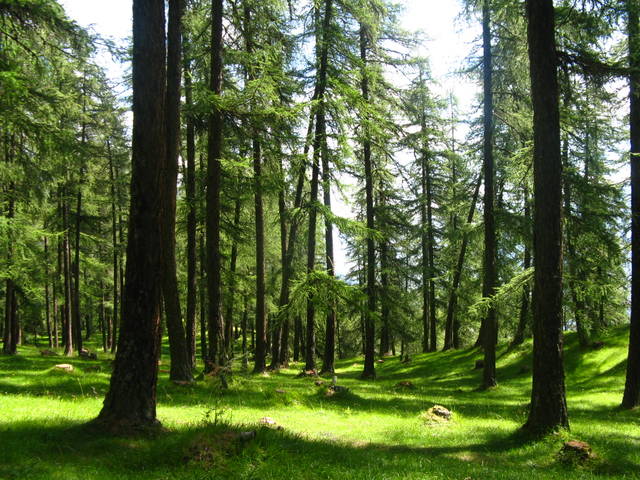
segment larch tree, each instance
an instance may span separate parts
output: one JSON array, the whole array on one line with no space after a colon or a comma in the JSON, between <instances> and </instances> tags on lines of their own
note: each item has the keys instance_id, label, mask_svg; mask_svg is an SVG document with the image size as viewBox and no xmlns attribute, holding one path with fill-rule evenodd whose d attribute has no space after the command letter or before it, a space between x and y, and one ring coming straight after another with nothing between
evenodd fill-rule
<instances>
[{"instance_id":1,"label":"larch tree","mask_svg":"<svg viewBox=\"0 0 640 480\"><path fill-rule=\"evenodd\" d=\"M161 291L161 264L162 168L166 153L164 104L166 81L165 16L163 0L133 0L133 53L132 64L133 114L131 198L125 281L123 296L123 315L113 373L103 407L95 423L105 429L118 431L154 427L159 424L156 415L156 388L158 371L160 320L159 310Z\"/></svg>"},{"instance_id":2,"label":"larch tree","mask_svg":"<svg viewBox=\"0 0 640 480\"><path fill-rule=\"evenodd\" d=\"M629 92L630 106L630 154L631 176L631 218L632 222L631 243L631 287L630 336L625 387L622 402L623 408L633 408L640 405L640 74L638 70L640 66L640 41L639 6L637 0L626 0L629 50L629 64L631 71L629 79L630 88Z\"/></svg>"},{"instance_id":3,"label":"larch tree","mask_svg":"<svg viewBox=\"0 0 640 480\"><path fill-rule=\"evenodd\" d=\"M555 14L552 0L528 0L526 6L528 25L527 31L529 52L531 88L533 104L534 120L534 260L535 271L533 299L534 336L531 405L528 418L524 428L532 433L546 433L555 429L569 427L565 390L563 359L562 311L562 167L560 145L559 97L557 67L558 63L555 38Z\"/></svg>"}]
</instances>

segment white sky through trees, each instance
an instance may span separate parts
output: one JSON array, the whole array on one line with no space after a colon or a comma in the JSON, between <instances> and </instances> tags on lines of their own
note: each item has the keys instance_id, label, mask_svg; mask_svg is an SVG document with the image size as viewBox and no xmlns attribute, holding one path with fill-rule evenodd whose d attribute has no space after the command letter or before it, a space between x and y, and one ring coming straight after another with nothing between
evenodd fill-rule
<instances>
[{"instance_id":1,"label":"white sky through trees","mask_svg":"<svg viewBox=\"0 0 640 480\"><path fill-rule=\"evenodd\" d=\"M433 77L440 86L435 90L445 98L451 93L458 99L460 115L464 118L481 88L477 85L455 73L463 68L465 59L477 50L478 41L474 43L480 33L480 22L470 23L460 16L463 8L460 0L398 0L404 9L400 19L402 28L408 31L421 31L424 40L413 54L429 58ZM69 17L85 28L89 28L102 36L118 41L131 35L132 0L59 0ZM344 243L334 232L336 244L336 274L343 275L349 271ZM108 69L108 75L117 82L126 69L122 66L114 63L105 55L99 62ZM351 207L345 203L337 192L332 192L334 212L339 216L352 216Z\"/></svg>"}]
</instances>

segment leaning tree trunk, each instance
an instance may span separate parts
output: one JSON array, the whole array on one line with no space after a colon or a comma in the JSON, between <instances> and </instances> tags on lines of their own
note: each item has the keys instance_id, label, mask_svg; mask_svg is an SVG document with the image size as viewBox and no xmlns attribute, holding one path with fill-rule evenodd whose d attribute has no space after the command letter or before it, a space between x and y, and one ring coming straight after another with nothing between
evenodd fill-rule
<instances>
[{"instance_id":1,"label":"leaning tree trunk","mask_svg":"<svg viewBox=\"0 0 640 480\"><path fill-rule=\"evenodd\" d=\"M456 347L455 336L455 312L457 303L458 291L468 243L468 234L465 230L462 241L455 270L454 269L452 284L448 300L447 313L445 327L445 335L443 351L445 351ZM477 181L467 217L467 226L469 226L473 221L480 188L482 181L482 175L480 175Z\"/></svg>"},{"instance_id":2,"label":"leaning tree trunk","mask_svg":"<svg viewBox=\"0 0 640 480\"><path fill-rule=\"evenodd\" d=\"M162 163L166 153L164 113L165 80L166 76L164 0L133 0L133 59L132 64L133 114L131 199L129 221L125 286L122 297L123 311L118 347L109 389L101 413L95 422L106 428L120 431L156 426L156 399L157 365L160 352L159 347L160 321L159 311L162 269L161 263L162 173Z\"/></svg>"},{"instance_id":3,"label":"leaning tree trunk","mask_svg":"<svg viewBox=\"0 0 640 480\"><path fill-rule=\"evenodd\" d=\"M221 162L223 135L223 118L221 108L215 104L211 107L209 118L206 203L206 236L207 270L208 314L208 369L215 363L224 363L224 352L223 343L224 323L221 310L221 299L222 267L220 245L221 188L222 166ZM211 43L210 92L215 95L220 95L222 91L222 81L223 63L222 58L223 0L212 0L211 7Z\"/></svg>"},{"instance_id":4,"label":"leaning tree trunk","mask_svg":"<svg viewBox=\"0 0 640 480\"><path fill-rule=\"evenodd\" d=\"M483 297L488 298L494 295L496 286L496 240L494 206L494 168L493 139L494 125L493 118L492 61L489 0L483 0L483 59L484 81L484 137L483 145L484 167L484 254ZM498 332L497 317L495 307L492 301L484 319L484 334L481 340L484 348L484 364L482 388L489 388L497 385L496 374L496 352Z\"/></svg>"},{"instance_id":5,"label":"leaning tree trunk","mask_svg":"<svg viewBox=\"0 0 640 480\"><path fill-rule=\"evenodd\" d=\"M182 35L181 28L183 5L183 0L169 0L167 72L167 80L165 105L166 151L163 168L162 222L161 226L162 264L162 295L169 341L170 360L170 379L174 381L192 381L191 367L182 317L177 277L175 251L175 229L178 163L180 139L180 96Z\"/></svg>"},{"instance_id":6,"label":"leaning tree trunk","mask_svg":"<svg viewBox=\"0 0 640 480\"><path fill-rule=\"evenodd\" d=\"M524 428L535 433L545 433L562 427L569 428L565 391L563 360L562 310L562 169L560 146L560 127L554 9L553 0L526 0L531 87L534 116L534 263L535 268L533 304L534 328L533 363L531 405L528 419Z\"/></svg>"},{"instance_id":7,"label":"leaning tree trunk","mask_svg":"<svg viewBox=\"0 0 640 480\"><path fill-rule=\"evenodd\" d=\"M631 213L632 219L631 290L630 335L625 388L622 403L623 408L632 408L640 405L640 97L640 37L639 12L637 0L627 0L629 51L629 61L632 72L630 76L630 139L631 153L630 157L631 169Z\"/></svg>"}]
</instances>

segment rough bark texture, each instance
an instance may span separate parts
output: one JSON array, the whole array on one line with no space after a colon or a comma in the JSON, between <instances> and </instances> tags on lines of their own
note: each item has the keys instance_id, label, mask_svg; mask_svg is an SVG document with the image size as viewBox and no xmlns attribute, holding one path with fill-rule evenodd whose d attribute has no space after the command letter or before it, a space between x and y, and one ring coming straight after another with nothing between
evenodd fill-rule
<instances>
[{"instance_id":1,"label":"rough bark texture","mask_svg":"<svg viewBox=\"0 0 640 480\"><path fill-rule=\"evenodd\" d=\"M630 129L631 167L631 213L632 217L631 292L630 335L625 388L622 403L623 408L632 408L640 405L640 97L640 75L637 71L640 67L640 44L639 9L637 0L627 0L629 51L629 62L633 72L630 77Z\"/></svg>"},{"instance_id":2,"label":"rough bark texture","mask_svg":"<svg viewBox=\"0 0 640 480\"><path fill-rule=\"evenodd\" d=\"M562 167L560 146L559 102L553 0L527 0L526 5L528 21L528 38L531 84L534 118L534 257L535 274L533 312L534 316L533 380L530 413L524 428L534 433L545 433L562 427L569 428L565 391L563 360L562 313Z\"/></svg>"},{"instance_id":3,"label":"rough bark texture","mask_svg":"<svg viewBox=\"0 0 640 480\"><path fill-rule=\"evenodd\" d=\"M483 140L484 172L484 232L483 297L490 297L495 293L496 283L496 240L494 206L494 182L495 184L493 145L494 125L493 118L492 61L489 0L483 0L483 61L484 93L484 136ZM483 388L489 388L497 385L496 374L496 352L498 329L495 307L491 304L484 319L485 326L483 340L484 353Z\"/></svg>"},{"instance_id":4,"label":"rough bark texture","mask_svg":"<svg viewBox=\"0 0 640 480\"><path fill-rule=\"evenodd\" d=\"M362 378L375 378L374 350L375 338L376 295L375 252L375 244L372 236L368 235L367 242L366 278L367 306L364 321L364 353L365 357ZM367 228L372 232L375 228L373 173L373 168L371 154L371 141L365 126L363 144L363 156L365 172L366 218ZM366 28L361 23L360 28L360 58L363 66L362 71L361 90L364 102L369 102L369 82L367 72L367 55L368 45Z\"/></svg>"},{"instance_id":5,"label":"rough bark texture","mask_svg":"<svg viewBox=\"0 0 640 480\"><path fill-rule=\"evenodd\" d=\"M221 110L214 104L209 117L208 146L208 155L206 181L206 237L208 312L207 318L208 336L208 352L207 359L210 365L214 363L224 363L223 346L222 341L224 326L221 309L221 280L220 222L221 206L220 202L222 167L221 163L223 124L223 118ZM223 64L222 60L223 0L211 0L211 55L210 92L215 95L220 95L222 90L222 76Z\"/></svg>"},{"instance_id":6,"label":"rough bark texture","mask_svg":"<svg viewBox=\"0 0 640 480\"><path fill-rule=\"evenodd\" d=\"M166 153L164 111L165 81L165 33L164 0L133 0L133 115L131 199L123 307L121 329L110 387L97 423L107 429L126 430L156 426L156 391L160 325L159 311L161 276L161 227L162 205L160 197L162 190L161 167Z\"/></svg>"},{"instance_id":7,"label":"rough bark texture","mask_svg":"<svg viewBox=\"0 0 640 480\"><path fill-rule=\"evenodd\" d=\"M192 381L192 375L181 309L178 285L175 252L175 229L178 163L180 139L180 101L182 34L181 28L183 0L169 0L167 69L167 80L165 106L166 136L166 152L162 175L163 184L162 207L162 294L169 342L170 358L170 379L176 381Z\"/></svg>"}]
</instances>

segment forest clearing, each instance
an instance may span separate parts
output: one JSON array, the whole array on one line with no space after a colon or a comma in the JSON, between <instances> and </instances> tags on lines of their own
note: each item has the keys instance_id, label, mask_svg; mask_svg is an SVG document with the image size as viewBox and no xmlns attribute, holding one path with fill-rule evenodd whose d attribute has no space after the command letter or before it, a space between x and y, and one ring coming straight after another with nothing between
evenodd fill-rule
<instances>
[{"instance_id":1,"label":"forest clearing","mask_svg":"<svg viewBox=\"0 0 640 480\"><path fill-rule=\"evenodd\" d=\"M624 328L613 329L601 349L580 349L575 333L568 336L566 349L567 395L572 431L538 441L517 432L526 418L530 384L531 345L529 341L514 349L498 348L499 388L487 391L478 390L481 374L474 364L483 354L477 349L414 355L408 364L395 356L377 364L378 376L375 382L359 380L362 357L337 362L337 384L349 388L345 394L327 395L331 376L296 378L302 364L263 376L234 371L228 390L221 390L214 378L181 387L168 380L166 345L158 385L158 415L166 430L151 436L119 437L98 435L84 425L100 410L111 369L109 359L95 361L41 356L35 348L22 348L18 357L0 357L0 438L0 478L13 479L284 479L526 479L625 479L640 478L640 426L637 413L617 408L624 381L627 334ZM589 443L595 456L585 464L563 463L559 453L564 442L575 439ZM424 415L433 405L441 405L453 412L450 421L434 420ZM255 431L258 435L242 444L227 433ZM61 362L73 364L74 372L57 371L53 366ZM260 425L264 418L272 419L277 425Z\"/></svg>"},{"instance_id":2,"label":"forest clearing","mask_svg":"<svg viewBox=\"0 0 640 480\"><path fill-rule=\"evenodd\" d=\"M131 38L112 38L69 17L64 8L88 8L78 0L0 0L0 404L0 478L186 478L321 479L640 478L640 0L441 0L445 15L420 0L115 0L104 13L112 23L130 23ZM450 53L435 50L426 31L407 30L407 12L423 16L434 33L451 43ZM448 20L462 27L464 40L442 30ZM451 59L462 49L465 58L451 70Z\"/></svg>"}]
</instances>

